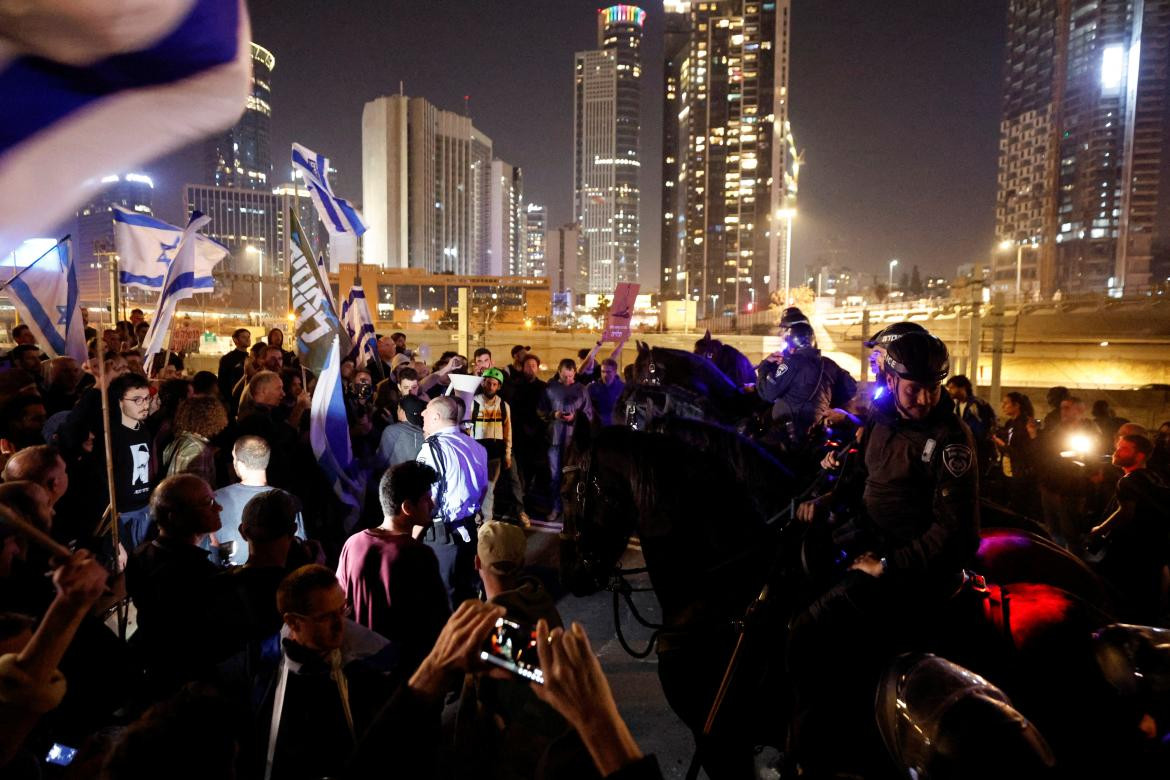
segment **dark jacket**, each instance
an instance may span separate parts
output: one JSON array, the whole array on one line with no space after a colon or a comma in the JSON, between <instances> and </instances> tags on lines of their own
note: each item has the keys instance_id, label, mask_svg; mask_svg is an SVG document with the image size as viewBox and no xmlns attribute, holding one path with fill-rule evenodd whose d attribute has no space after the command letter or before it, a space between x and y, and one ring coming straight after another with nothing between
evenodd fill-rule
<instances>
[{"instance_id":1,"label":"dark jacket","mask_svg":"<svg viewBox=\"0 0 1170 780\"><path fill-rule=\"evenodd\" d=\"M863 467L842 488L845 500L860 487L864 516L858 524L869 537L867 546L887 559L889 575L918 581L950 582L958 571L970 562L979 545L978 479L975 448L969 431L955 415L952 400L944 396L924 421L903 420L891 403L875 403L859 446Z\"/></svg>"},{"instance_id":2,"label":"dark jacket","mask_svg":"<svg viewBox=\"0 0 1170 780\"><path fill-rule=\"evenodd\" d=\"M813 426L823 419L831 407L833 386L837 373L831 369L835 364L822 358L820 351L814 348L805 348L796 350L784 356L779 363L764 361L757 371L757 391L762 399L773 403L772 418L782 425L792 424L795 437L801 441Z\"/></svg>"}]
</instances>

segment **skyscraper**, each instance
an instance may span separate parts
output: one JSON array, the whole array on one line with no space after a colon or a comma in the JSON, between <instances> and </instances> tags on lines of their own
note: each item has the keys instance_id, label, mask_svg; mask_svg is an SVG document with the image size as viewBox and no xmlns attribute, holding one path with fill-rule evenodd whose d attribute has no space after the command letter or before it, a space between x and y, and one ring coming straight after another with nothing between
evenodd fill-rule
<instances>
[{"instance_id":1,"label":"skyscraper","mask_svg":"<svg viewBox=\"0 0 1170 780\"><path fill-rule=\"evenodd\" d=\"M253 42L251 48L253 70L251 94L248 98L245 110L239 121L231 129L207 139L205 147L206 183L217 186L269 191L273 185L273 167L270 146L271 122L271 80L276 58L266 49Z\"/></svg>"},{"instance_id":2,"label":"skyscraper","mask_svg":"<svg viewBox=\"0 0 1170 780\"><path fill-rule=\"evenodd\" d=\"M500 160L493 160L491 165L489 233L487 263L479 273L498 276L507 275L519 276L525 274L525 248L523 238L525 220L522 208L523 189L521 169Z\"/></svg>"},{"instance_id":3,"label":"skyscraper","mask_svg":"<svg viewBox=\"0 0 1170 780\"><path fill-rule=\"evenodd\" d=\"M1170 61L1170 5L1146 0L1010 0L997 196L997 236L1001 243L992 263L993 288L1028 295L1050 296L1055 293L1136 291L1170 276L1170 106L1167 96Z\"/></svg>"},{"instance_id":4,"label":"skyscraper","mask_svg":"<svg viewBox=\"0 0 1170 780\"><path fill-rule=\"evenodd\" d=\"M487 257L490 217L492 140L474 127L471 118L439 109L424 99L393 95L366 102L362 118L363 179L363 213L369 229L362 239L365 262L390 267L415 267L437 272L478 274Z\"/></svg>"},{"instance_id":5,"label":"skyscraper","mask_svg":"<svg viewBox=\"0 0 1170 780\"><path fill-rule=\"evenodd\" d=\"M537 277L543 277L547 275L546 261L546 236L547 218L544 206L530 203L525 207L525 266L523 275Z\"/></svg>"},{"instance_id":6,"label":"skyscraper","mask_svg":"<svg viewBox=\"0 0 1170 780\"><path fill-rule=\"evenodd\" d=\"M675 125L664 128L663 253L663 294L698 300L701 315L752 310L765 302L769 291L782 288L791 266L789 236L798 162L787 117L789 0L714 0L694 3L677 0L666 3L667 27L664 121Z\"/></svg>"},{"instance_id":7,"label":"skyscraper","mask_svg":"<svg viewBox=\"0 0 1170 780\"><path fill-rule=\"evenodd\" d=\"M618 282L637 282L638 278L639 228L639 166L641 78L641 39L646 13L634 5L615 5L598 11L598 49L575 54L574 149L574 180L575 216L588 243L588 288L590 292L610 293Z\"/></svg>"},{"instance_id":8,"label":"skyscraper","mask_svg":"<svg viewBox=\"0 0 1170 780\"><path fill-rule=\"evenodd\" d=\"M149 176L139 173L106 176L102 181L109 186L94 197L77 212L77 234L72 249L81 299L90 302L103 302L109 298L111 281L108 271L109 267L98 254L114 253L113 207L117 205L142 214L153 215L153 181ZM105 274L98 282L100 272Z\"/></svg>"}]
</instances>

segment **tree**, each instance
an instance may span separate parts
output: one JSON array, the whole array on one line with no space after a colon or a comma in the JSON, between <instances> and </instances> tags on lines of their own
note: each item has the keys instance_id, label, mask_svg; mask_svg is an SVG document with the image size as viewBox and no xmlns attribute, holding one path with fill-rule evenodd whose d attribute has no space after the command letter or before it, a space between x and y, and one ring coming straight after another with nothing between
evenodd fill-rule
<instances>
[{"instance_id":1,"label":"tree","mask_svg":"<svg viewBox=\"0 0 1170 780\"><path fill-rule=\"evenodd\" d=\"M873 295L878 303L883 303L888 296L889 290L885 283L876 283L873 289Z\"/></svg>"},{"instance_id":2,"label":"tree","mask_svg":"<svg viewBox=\"0 0 1170 780\"><path fill-rule=\"evenodd\" d=\"M918 266L914 265L910 276L909 289L910 293L916 297L920 297L923 292L923 285Z\"/></svg>"}]
</instances>

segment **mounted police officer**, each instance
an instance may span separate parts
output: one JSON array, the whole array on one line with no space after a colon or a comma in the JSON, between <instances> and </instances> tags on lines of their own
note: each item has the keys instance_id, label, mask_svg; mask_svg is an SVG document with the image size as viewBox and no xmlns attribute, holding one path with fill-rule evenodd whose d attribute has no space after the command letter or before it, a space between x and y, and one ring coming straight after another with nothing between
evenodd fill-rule
<instances>
[{"instance_id":1,"label":"mounted police officer","mask_svg":"<svg viewBox=\"0 0 1170 780\"><path fill-rule=\"evenodd\" d=\"M926 332L908 332L886 343L884 366L886 392L876 401L859 444L861 467L845 474L834 492L801 506L797 518L808 521L830 510L855 516L833 529L833 540L851 562L839 582L811 604L791 626L789 661L794 682L793 739L796 758L809 768L833 754L832 747L844 724L839 719L838 698L869 684L882 657L909 644L963 584L963 568L978 548L979 534L977 467L971 433L954 414L954 406L940 385L949 373L949 355L942 341Z\"/></svg>"},{"instance_id":2,"label":"mounted police officer","mask_svg":"<svg viewBox=\"0 0 1170 780\"><path fill-rule=\"evenodd\" d=\"M757 369L757 391L762 399L773 403L772 416L774 424L783 430L788 443L797 447L805 442L811 429L825 417L831 408L849 402L856 389L856 382L832 360L822 355L817 346L814 330L807 321L796 321L780 327L786 329L785 348L768 356Z\"/></svg>"}]
</instances>

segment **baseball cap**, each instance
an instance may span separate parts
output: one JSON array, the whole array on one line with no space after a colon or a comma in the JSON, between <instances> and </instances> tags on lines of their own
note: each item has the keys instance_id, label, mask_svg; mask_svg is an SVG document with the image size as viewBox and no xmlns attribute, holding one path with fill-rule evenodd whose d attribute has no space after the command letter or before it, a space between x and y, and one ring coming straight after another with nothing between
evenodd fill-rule
<instances>
[{"instance_id":1,"label":"baseball cap","mask_svg":"<svg viewBox=\"0 0 1170 780\"><path fill-rule=\"evenodd\" d=\"M531 350L531 346L520 345L516 345L512 347L510 355L514 358L520 350L527 351Z\"/></svg>"},{"instance_id":2,"label":"baseball cap","mask_svg":"<svg viewBox=\"0 0 1170 780\"><path fill-rule=\"evenodd\" d=\"M490 378L494 379L502 384L505 378L502 371L493 367L494 368L489 368L483 371L482 375L482 379L486 379Z\"/></svg>"},{"instance_id":3,"label":"baseball cap","mask_svg":"<svg viewBox=\"0 0 1170 780\"><path fill-rule=\"evenodd\" d=\"M397 353L391 360L391 370L396 369L402 365L411 363L411 357L403 353Z\"/></svg>"},{"instance_id":4,"label":"baseball cap","mask_svg":"<svg viewBox=\"0 0 1170 780\"><path fill-rule=\"evenodd\" d=\"M508 575L514 573L523 566L526 552L526 538L522 529L515 525L492 521L481 526L478 532L477 552L483 567L498 575Z\"/></svg>"},{"instance_id":5,"label":"baseball cap","mask_svg":"<svg viewBox=\"0 0 1170 780\"><path fill-rule=\"evenodd\" d=\"M399 407L402 409L407 421L418 426L422 426L423 422L422 417L423 412L426 408L427 402L417 396L409 395L402 398L399 402Z\"/></svg>"}]
</instances>

